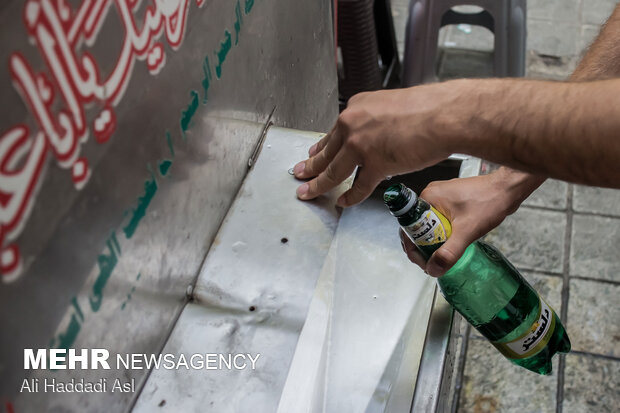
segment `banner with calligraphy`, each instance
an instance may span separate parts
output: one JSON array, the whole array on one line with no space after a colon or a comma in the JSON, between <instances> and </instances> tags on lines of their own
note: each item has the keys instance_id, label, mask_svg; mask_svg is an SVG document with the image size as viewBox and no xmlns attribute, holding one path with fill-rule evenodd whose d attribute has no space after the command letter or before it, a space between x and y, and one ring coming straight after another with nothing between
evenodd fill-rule
<instances>
[{"instance_id":1,"label":"banner with calligraphy","mask_svg":"<svg viewBox=\"0 0 620 413\"><path fill-rule=\"evenodd\" d=\"M55 407L64 411L101 411L101 406L124 410L133 402L136 394L65 395L19 393L19 385L25 377L22 356L23 348L88 348L97 344L112 351L158 351L187 299L187 293L245 174L249 157L271 112L277 125L322 131L329 129L337 113L331 10L329 2L258 0L31 0L6 2L0 9L0 104L3 108L0 124L0 320L3 338L0 348L0 412L42 411L39 407ZM134 373L139 388L147 373ZM71 371L57 371L54 376L70 378Z\"/></svg>"}]
</instances>

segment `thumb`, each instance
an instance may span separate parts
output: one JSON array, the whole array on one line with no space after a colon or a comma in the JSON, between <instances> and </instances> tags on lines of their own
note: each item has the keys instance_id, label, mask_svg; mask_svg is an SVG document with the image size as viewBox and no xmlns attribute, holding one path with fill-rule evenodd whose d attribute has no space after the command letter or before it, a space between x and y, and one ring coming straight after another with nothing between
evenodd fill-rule
<instances>
[{"instance_id":1,"label":"thumb","mask_svg":"<svg viewBox=\"0 0 620 413\"><path fill-rule=\"evenodd\" d=\"M454 232L451 236L439 249L435 251L429 259L426 266L426 272L433 277L440 277L458 261L471 242L458 232Z\"/></svg>"}]
</instances>

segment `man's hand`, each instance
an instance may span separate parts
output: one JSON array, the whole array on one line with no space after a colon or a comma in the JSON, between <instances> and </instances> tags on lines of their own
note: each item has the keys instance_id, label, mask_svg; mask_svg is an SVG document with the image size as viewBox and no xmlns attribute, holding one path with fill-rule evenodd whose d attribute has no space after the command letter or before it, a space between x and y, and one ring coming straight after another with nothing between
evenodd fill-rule
<instances>
[{"instance_id":1,"label":"man's hand","mask_svg":"<svg viewBox=\"0 0 620 413\"><path fill-rule=\"evenodd\" d=\"M501 168L492 174L473 177L433 182L419 195L446 216L452 225L452 235L426 262L409 238L400 230L401 243L410 260L421 267L430 275L437 277L442 275L456 263L470 244L497 226L509 215L515 212L521 203L544 181L544 177L538 177L506 168Z\"/></svg>"},{"instance_id":2,"label":"man's hand","mask_svg":"<svg viewBox=\"0 0 620 413\"><path fill-rule=\"evenodd\" d=\"M343 111L333 129L309 151L310 158L297 164L294 169L296 178L315 178L299 186L297 196L302 200L312 199L331 189L351 175L357 166L362 167L353 187L338 199L339 206L350 206L360 202L369 196L378 183L389 176L415 171L437 163L451 154L451 141L459 139L461 131L454 126L464 124L474 106L459 100L468 95L465 89L467 82L454 81L405 89L389 90L358 94L350 99L347 109Z\"/></svg>"},{"instance_id":3,"label":"man's hand","mask_svg":"<svg viewBox=\"0 0 620 413\"><path fill-rule=\"evenodd\" d=\"M435 276L441 275L458 260L468 245L498 225L545 180L540 175L586 184L619 188L620 142L617 138L618 123L617 100L620 80L577 85L546 82L508 80L455 81L400 90L358 95L350 100L350 107L342 113L334 129L308 152L311 158L296 165L294 174L299 178L316 178L298 188L297 194L302 199L311 199L330 189L350 175L358 164L363 166L353 188L341 197L339 205L348 206L364 200L384 177L420 169L436 162L453 152L466 153L531 173L502 168L492 175L432 183L421 195L449 218L453 226L452 236L426 263L408 238L401 233L404 248L410 259ZM587 82L620 77L620 4L571 77L570 81Z\"/></svg>"}]
</instances>

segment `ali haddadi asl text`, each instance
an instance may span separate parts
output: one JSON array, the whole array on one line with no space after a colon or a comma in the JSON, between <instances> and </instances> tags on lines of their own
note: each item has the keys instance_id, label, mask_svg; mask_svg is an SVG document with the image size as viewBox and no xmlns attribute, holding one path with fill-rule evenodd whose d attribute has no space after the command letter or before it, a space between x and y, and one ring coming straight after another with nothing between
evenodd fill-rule
<instances>
[{"instance_id":1,"label":"ali haddadi asl text","mask_svg":"<svg viewBox=\"0 0 620 413\"><path fill-rule=\"evenodd\" d=\"M24 379L19 392L25 392L36 393L40 392L51 393L104 393L108 391L112 393L119 392L135 392L135 378L125 382L117 378L109 387L107 378L102 378L95 381L86 381L83 379L72 379L65 381L61 381L54 378L34 378L30 379Z\"/></svg>"}]
</instances>

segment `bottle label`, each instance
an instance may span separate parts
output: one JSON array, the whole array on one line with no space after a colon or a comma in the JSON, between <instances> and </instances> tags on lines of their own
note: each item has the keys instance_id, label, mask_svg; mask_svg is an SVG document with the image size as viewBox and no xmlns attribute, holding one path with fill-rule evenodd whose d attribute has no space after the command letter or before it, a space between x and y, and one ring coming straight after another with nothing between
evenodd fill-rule
<instances>
[{"instance_id":1,"label":"bottle label","mask_svg":"<svg viewBox=\"0 0 620 413\"><path fill-rule=\"evenodd\" d=\"M444 243L451 234L451 226L448 220L432 206L429 210L425 211L421 218L412 224L403 228L405 229L417 246L430 246Z\"/></svg>"},{"instance_id":2,"label":"bottle label","mask_svg":"<svg viewBox=\"0 0 620 413\"><path fill-rule=\"evenodd\" d=\"M492 343L502 354L511 359L522 359L530 357L536 354L546 346L552 336L555 326L555 319L553 310L547 304L544 300L540 299L539 314L537 319L528 330L525 334L513 341L506 343L500 343L496 342Z\"/></svg>"}]
</instances>

